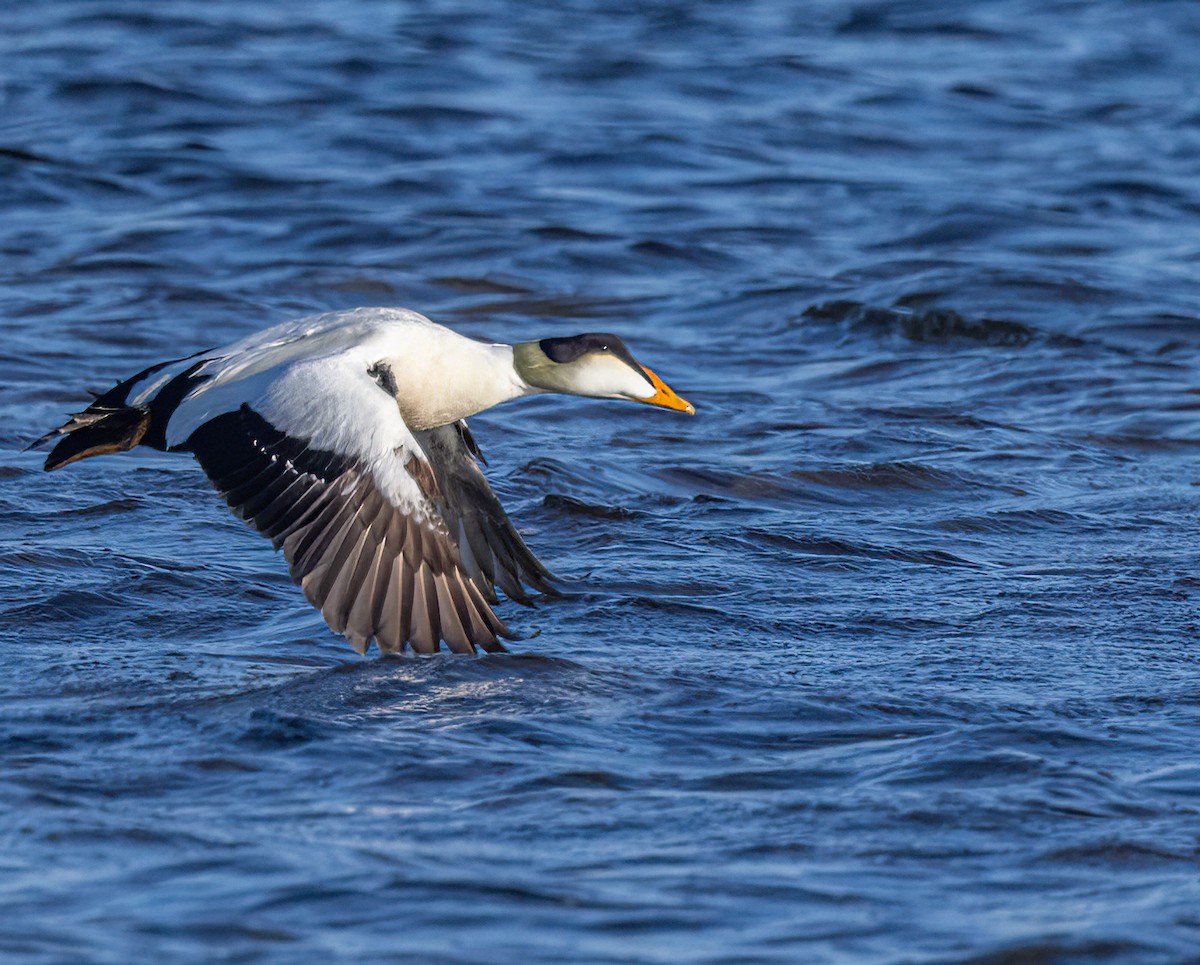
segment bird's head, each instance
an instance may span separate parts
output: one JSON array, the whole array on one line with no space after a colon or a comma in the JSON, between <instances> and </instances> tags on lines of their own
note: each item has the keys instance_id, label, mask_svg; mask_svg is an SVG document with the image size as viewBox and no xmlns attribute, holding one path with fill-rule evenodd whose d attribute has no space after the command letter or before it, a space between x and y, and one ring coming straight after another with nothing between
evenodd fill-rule
<instances>
[{"instance_id":1,"label":"bird's head","mask_svg":"<svg viewBox=\"0 0 1200 965\"><path fill-rule=\"evenodd\" d=\"M656 374L635 360L621 339L612 334L590 333L569 337L559 337L519 343L513 346L515 371L528 385L537 390L600 398L626 399L694 414L694 407L674 393Z\"/></svg>"}]
</instances>

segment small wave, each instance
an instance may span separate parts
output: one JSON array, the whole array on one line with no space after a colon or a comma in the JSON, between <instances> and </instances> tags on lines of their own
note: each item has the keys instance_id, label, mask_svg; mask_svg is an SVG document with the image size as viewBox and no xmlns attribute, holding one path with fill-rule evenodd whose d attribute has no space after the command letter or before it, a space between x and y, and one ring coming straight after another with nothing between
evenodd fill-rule
<instances>
[{"instance_id":1,"label":"small wave","mask_svg":"<svg viewBox=\"0 0 1200 965\"><path fill-rule=\"evenodd\" d=\"M59 510L52 514L57 518L88 518L109 516L134 511L141 505L141 499L137 497L122 498L112 499L96 505L73 509Z\"/></svg>"},{"instance_id":2,"label":"small wave","mask_svg":"<svg viewBox=\"0 0 1200 965\"><path fill-rule=\"evenodd\" d=\"M1041 336L1037 331L1026 325L1015 321L991 318L969 319L951 309L930 309L922 311L879 308L849 299L811 306L801 314L805 320L846 325L855 330L898 334L914 342L947 342L956 340L977 342L998 347L1023 347Z\"/></svg>"},{"instance_id":3,"label":"small wave","mask_svg":"<svg viewBox=\"0 0 1200 965\"><path fill-rule=\"evenodd\" d=\"M745 535L749 542L786 548L795 553L804 556L880 559L937 566L980 568L981 564L942 550L932 549L914 549L881 546L860 541L854 541L818 536L800 536L748 528Z\"/></svg>"},{"instance_id":4,"label":"small wave","mask_svg":"<svg viewBox=\"0 0 1200 965\"><path fill-rule=\"evenodd\" d=\"M1083 865L1096 865L1126 869L1135 867L1151 868L1175 865L1195 867L1200 865L1200 852L1194 849L1176 851L1166 849L1158 845L1138 841L1116 840L1102 840L1058 848L1042 853L1037 860L1057 862L1072 866Z\"/></svg>"},{"instance_id":5,"label":"small wave","mask_svg":"<svg viewBox=\"0 0 1200 965\"><path fill-rule=\"evenodd\" d=\"M618 506L590 503L568 496L553 493L545 495L542 505L548 508L562 511L570 515L617 521L633 519L643 514Z\"/></svg>"}]
</instances>

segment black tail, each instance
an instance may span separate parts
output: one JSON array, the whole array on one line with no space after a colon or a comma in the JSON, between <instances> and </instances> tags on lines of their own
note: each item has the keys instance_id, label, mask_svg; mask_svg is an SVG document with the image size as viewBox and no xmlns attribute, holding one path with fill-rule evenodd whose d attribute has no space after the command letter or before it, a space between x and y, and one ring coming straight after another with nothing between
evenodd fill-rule
<instances>
[{"instance_id":1,"label":"black tail","mask_svg":"<svg viewBox=\"0 0 1200 965\"><path fill-rule=\"evenodd\" d=\"M44 467L47 472L91 456L128 450L139 444L150 425L151 413L148 408L130 407L110 408L102 405L98 401L83 412L73 415L67 423L41 437L28 448L32 448L58 435L63 436L48 455Z\"/></svg>"},{"instance_id":2,"label":"black tail","mask_svg":"<svg viewBox=\"0 0 1200 965\"><path fill-rule=\"evenodd\" d=\"M142 443L158 449L166 449L165 432L166 422L189 390L207 378L196 373L206 362L202 359L171 378L142 405L132 406L126 403L132 391L150 377L166 367L188 361L206 352L199 352L184 358L158 363L121 382L101 395L93 393L94 401L82 412L74 414L66 424L47 433L26 448L32 449L58 436L62 436L48 456L43 469L50 471L91 456L126 451Z\"/></svg>"}]
</instances>

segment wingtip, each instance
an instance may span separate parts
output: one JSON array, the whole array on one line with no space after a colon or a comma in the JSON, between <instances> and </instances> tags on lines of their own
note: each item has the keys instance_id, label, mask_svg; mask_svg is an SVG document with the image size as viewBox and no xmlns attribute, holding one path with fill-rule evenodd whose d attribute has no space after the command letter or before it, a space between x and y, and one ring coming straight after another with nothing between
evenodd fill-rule
<instances>
[{"instance_id":1,"label":"wingtip","mask_svg":"<svg viewBox=\"0 0 1200 965\"><path fill-rule=\"evenodd\" d=\"M55 428L43 434L21 449L21 452L29 452L49 442L51 438L58 434L62 434L63 430L60 428Z\"/></svg>"},{"instance_id":2,"label":"wingtip","mask_svg":"<svg viewBox=\"0 0 1200 965\"><path fill-rule=\"evenodd\" d=\"M494 640L478 644L478 647L488 654L508 653L510 649L498 640ZM507 637L505 639L513 639Z\"/></svg>"}]
</instances>

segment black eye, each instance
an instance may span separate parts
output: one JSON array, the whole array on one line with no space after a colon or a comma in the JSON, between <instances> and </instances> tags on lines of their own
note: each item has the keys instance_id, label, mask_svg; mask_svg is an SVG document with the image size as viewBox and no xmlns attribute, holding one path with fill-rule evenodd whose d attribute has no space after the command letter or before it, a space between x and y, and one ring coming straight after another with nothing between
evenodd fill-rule
<instances>
[{"instance_id":1,"label":"black eye","mask_svg":"<svg viewBox=\"0 0 1200 965\"><path fill-rule=\"evenodd\" d=\"M601 351L609 351L609 347L606 343L601 346Z\"/></svg>"}]
</instances>

